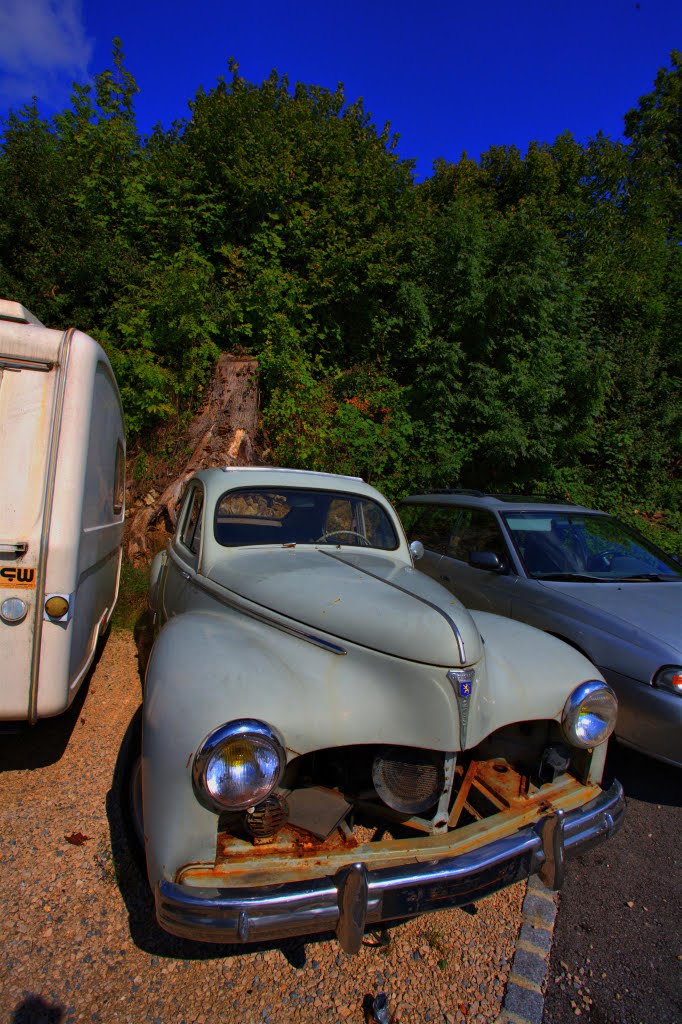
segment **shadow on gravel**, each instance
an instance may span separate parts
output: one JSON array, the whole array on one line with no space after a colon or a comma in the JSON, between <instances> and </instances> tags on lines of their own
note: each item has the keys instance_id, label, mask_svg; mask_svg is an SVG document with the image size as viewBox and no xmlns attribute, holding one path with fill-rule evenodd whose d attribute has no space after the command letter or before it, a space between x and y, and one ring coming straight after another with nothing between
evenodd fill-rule
<instances>
[{"instance_id":1,"label":"shadow on gravel","mask_svg":"<svg viewBox=\"0 0 682 1024\"><path fill-rule=\"evenodd\" d=\"M136 713L127 729L118 754L110 789L107 795L107 811L114 868L117 882L128 912L131 937L138 948L157 957L190 960L226 959L251 953L274 949L279 950L292 967L299 969L306 966L309 952L316 945L334 938L333 932L279 941L248 944L218 944L193 942L172 936L159 927L156 921L153 897L147 881L142 852L136 840L127 801L129 773L139 740L139 712ZM374 945L368 935L366 941ZM339 956L346 958L339 949Z\"/></svg>"},{"instance_id":2,"label":"shadow on gravel","mask_svg":"<svg viewBox=\"0 0 682 1024\"><path fill-rule=\"evenodd\" d=\"M10 1020L10 1024L60 1024L64 1015L64 1007L58 1004L49 1004L38 996L27 996L15 1009Z\"/></svg>"},{"instance_id":3,"label":"shadow on gravel","mask_svg":"<svg viewBox=\"0 0 682 1024\"><path fill-rule=\"evenodd\" d=\"M12 723L0 723L0 736L2 740L0 747L0 772L11 770L31 770L49 766L60 760L66 749L73 731L81 716L93 675L96 670L106 643L106 638L98 643L93 661L86 677L69 709L57 717L39 720L34 727L24 722Z\"/></svg>"},{"instance_id":4,"label":"shadow on gravel","mask_svg":"<svg viewBox=\"0 0 682 1024\"><path fill-rule=\"evenodd\" d=\"M616 741L610 741L604 776L606 783L615 778L623 785L626 797L632 797L644 802L663 806L682 807L682 770L655 760L626 747Z\"/></svg>"}]
</instances>

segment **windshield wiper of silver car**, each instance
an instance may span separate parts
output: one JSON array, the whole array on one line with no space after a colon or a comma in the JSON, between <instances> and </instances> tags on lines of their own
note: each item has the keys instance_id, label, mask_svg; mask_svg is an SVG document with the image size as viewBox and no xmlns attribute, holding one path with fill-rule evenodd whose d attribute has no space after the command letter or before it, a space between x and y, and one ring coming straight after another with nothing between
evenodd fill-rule
<instances>
[{"instance_id":1,"label":"windshield wiper of silver car","mask_svg":"<svg viewBox=\"0 0 682 1024\"><path fill-rule=\"evenodd\" d=\"M586 574L565 572L567 573L557 572L551 573L537 574L532 577L537 580L548 581L592 582L614 582L610 579Z\"/></svg>"},{"instance_id":2,"label":"windshield wiper of silver car","mask_svg":"<svg viewBox=\"0 0 682 1024\"><path fill-rule=\"evenodd\" d=\"M678 578L680 578L672 575L665 575L654 573L641 573L613 579L612 582L631 582L650 581L659 582L671 580Z\"/></svg>"}]
</instances>

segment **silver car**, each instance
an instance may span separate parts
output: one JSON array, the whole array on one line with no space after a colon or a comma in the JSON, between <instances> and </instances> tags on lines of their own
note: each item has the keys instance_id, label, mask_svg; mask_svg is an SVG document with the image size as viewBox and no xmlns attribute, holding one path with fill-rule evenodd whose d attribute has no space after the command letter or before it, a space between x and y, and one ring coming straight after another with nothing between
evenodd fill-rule
<instances>
[{"instance_id":1,"label":"silver car","mask_svg":"<svg viewBox=\"0 0 682 1024\"><path fill-rule=\"evenodd\" d=\"M188 484L174 538L151 566L150 604L158 632L146 674L140 757L131 766L130 791L137 834L143 838L159 923L171 933L200 940L245 942L335 930L345 951L357 952L366 926L472 901L534 872L555 888L561 883L564 857L606 837L619 825L624 807L618 782L605 791L600 786L607 741L618 713L614 693L584 656L538 630L486 612L470 613L444 588L414 569L413 556L395 511L383 495L357 478L264 468L200 471Z\"/></svg>"},{"instance_id":2,"label":"silver car","mask_svg":"<svg viewBox=\"0 0 682 1024\"><path fill-rule=\"evenodd\" d=\"M426 553L418 568L448 587L467 607L509 616L540 628L570 643L597 665L618 696L619 708L616 736L627 745L665 762L682 766L682 566L634 530L605 513L566 503L551 503L540 498L485 494L479 491L454 490L405 498L398 507L409 538L422 541Z\"/></svg>"}]
</instances>

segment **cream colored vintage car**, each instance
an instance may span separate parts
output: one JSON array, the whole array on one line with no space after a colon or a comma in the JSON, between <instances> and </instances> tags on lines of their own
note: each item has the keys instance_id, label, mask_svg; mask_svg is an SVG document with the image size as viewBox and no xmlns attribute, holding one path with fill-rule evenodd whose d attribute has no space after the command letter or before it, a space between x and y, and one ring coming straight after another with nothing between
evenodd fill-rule
<instances>
[{"instance_id":1,"label":"cream colored vintage car","mask_svg":"<svg viewBox=\"0 0 682 1024\"><path fill-rule=\"evenodd\" d=\"M301 471L256 468L202 471L189 482L174 538L151 566L150 604L158 632L146 675L141 755L131 775L131 796L160 925L173 934L205 941L246 942L334 930L346 952L358 951L364 931L383 922L470 902L536 872L550 888L560 886L566 856L610 835L620 824L623 808L622 787L600 788L606 745L616 717L616 697L591 663L569 646L526 625L483 612L470 613L444 588L418 571L398 518L387 499L359 479Z\"/></svg>"}]
</instances>

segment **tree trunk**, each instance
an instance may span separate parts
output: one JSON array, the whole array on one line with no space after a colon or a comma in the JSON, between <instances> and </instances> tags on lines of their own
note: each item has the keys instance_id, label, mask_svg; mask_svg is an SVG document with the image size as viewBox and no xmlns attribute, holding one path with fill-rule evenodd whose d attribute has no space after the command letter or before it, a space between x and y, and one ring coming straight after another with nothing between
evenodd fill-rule
<instances>
[{"instance_id":1,"label":"tree trunk","mask_svg":"<svg viewBox=\"0 0 682 1024\"><path fill-rule=\"evenodd\" d=\"M192 453L180 472L151 506L142 508L135 516L129 526L126 546L127 556L132 561L140 561L150 558L149 533L156 523L163 524L169 533L175 528L180 500L186 483L198 469L253 464L255 460L254 440L258 423L257 359L224 354L219 357L201 409L191 422L187 432L187 439Z\"/></svg>"}]
</instances>

